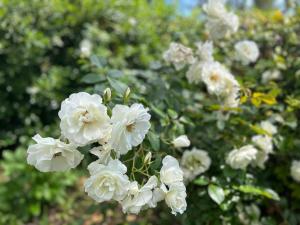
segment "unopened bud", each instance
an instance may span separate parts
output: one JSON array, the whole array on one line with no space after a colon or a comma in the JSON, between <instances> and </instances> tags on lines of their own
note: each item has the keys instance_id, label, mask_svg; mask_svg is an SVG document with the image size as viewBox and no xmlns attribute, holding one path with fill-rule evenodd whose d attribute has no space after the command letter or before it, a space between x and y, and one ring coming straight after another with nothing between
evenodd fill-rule
<instances>
[{"instance_id":1,"label":"unopened bud","mask_svg":"<svg viewBox=\"0 0 300 225\"><path fill-rule=\"evenodd\" d=\"M152 156L152 153L150 152L148 152L145 157L144 159L144 163L146 164L150 164Z\"/></svg>"},{"instance_id":2,"label":"unopened bud","mask_svg":"<svg viewBox=\"0 0 300 225\"><path fill-rule=\"evenodd\" d=\"M128 86L124 94L123 98L125 103L127 103L129 99L131 90L130 89Z\"/></svg>"},{"instance_id":3,"label":"unopened bud","mask_svg":"<svg viewBox=\"0 0 300 225\"><path fill-rule=\"evenodd\" d=\"M178 137L173 140L172 142L174 146L174 147L178 148L189 147L190 145L190 141L186 135L182 135Z\"/></svg>"},{"instance_id":4,"label":"unopened bud","mask_svg":"<svg viewBox=\"0 0 300 225\"><path fill-rule=\"evenodd\" d=\"M109 102L111 99L111 89L110 88L106 88L103 93L103 97L106 102Z\"/></svg>"}]
</instances>

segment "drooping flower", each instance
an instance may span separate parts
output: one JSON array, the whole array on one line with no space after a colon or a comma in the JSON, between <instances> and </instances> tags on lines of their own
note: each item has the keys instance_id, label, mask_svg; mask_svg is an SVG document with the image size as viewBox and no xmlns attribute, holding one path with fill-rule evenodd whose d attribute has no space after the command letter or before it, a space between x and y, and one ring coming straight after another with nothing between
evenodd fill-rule
<instances>
[{"instance_id":1,"label":"drooping flower","mask_svg":"<svg viewBox=\"0 0 300 225\"><path fill-rule=\"evenodd\" d=\"M269 121L267 119L266 121L262 121L260 124L261 128L267 132L272 135L276 134L278 131L276 126Z\"/></svg>"},{"instance_id":2,"label":"drooping flower","mask_svg":"<svg viewBox=\"0 0 300 225\"><path fill-rule=\"evenodd\" d=\"M230 95L233 91L234 89L239 87L238 83L234 77L224 66L217 62L208 62L203 65L202 74L202 79L205 84L206 84L208 91L210 94L214 94L218 96L226 97Z\"/></svg>"},{"instance_id":3,"label":"drooping flower","mask_svg":"<svg viewBox=\"0 0 300 225\"><path fill-rule=\"evenodd\" d=\"M166 62L172 63L175 67L176 70L178 70L182 69L185 65L193 63L195 59L194 58L192 49L189 48L181 44L172 42L168 50L164 52L163 57Z\"/></svg>"},{"instance_id":4,"label":"drooping flower","mask_svg":"<svg viewBox=\"0 0 300 225\"><path fill-rule=\"evenodd\" d=\"M246 169L246 167L256 159L256 157L258 150L252 145L246 145L239 149L235 149L231 151L228 155L226 159L226 163L232 167L234 169Z\"/></svg>"},{"instance_id":5,"label":"drooping flower","mask_svg":"<svg viewBox=\"0 0 300 225\"><path fill-rule=\"evenodd\" d=\"M213 54L213 42L209 41L207 41L203 43L201 42L196 43L197 50L196 53L199 57L201 62L202 61L210 61L210 62L214 61Z\"/></svg>"},{"instance_id":6,"label":"drooping flower","mask_svg":"<svg viewBox=\"0 0 300 225\"><path fill-rule=\"evenodd\" d=\"M173 140L172 143L174 146L174 147L178 148L189 147L190 145L190 141L187 136L188 135L182 135L178 137Z\"/></svg>"},{"instance_id":7,"label":"drooping flower","mask_svg":"<svg viewBox=\"0 0 300 225\"><path fill-rule=\"evenodd\" d=\"M241 41L235 44L235 48L236 54L237 59L243 62L243 64L247 65L251 63L256 62L259 56L259 49L256 43L252 41L246 40L242 41Z\"/></svg>"},{"instance_id":8,"label":"drooping flower","mask_svg":"<svg viewBox=\"0 0 300 225\"><path fill-rule=\"evenodd\" d=\"M102 99L98 94L91 95L87 93L83 92L78 92L80 93L71 94L70 97L64 100L61 105L61 108L58 114L61 120L60 126L62 134L71 142L79 146L83 146L94 142L99 141L104 138L109 134L111 129L110 120L109 116L107 114L107 109L102 103Z\"/></svg>"},{"instance_id":9,"label":"drooping flower","mask_svg":"<svg viewBox=\"0 0 300 225\"><path fill-rule=\"evenodd\" d=\"M207 152L203 150L199 150L195 148L190 151L185 151L183 154L181 161L181 167L183 168L184 174L185 179L189 180L193 180L195 177L208 170L211 164L211 160ZM185 172L186 169L186 174Z\"/></svg>"},{"instance_id":10,"label":"drooping flower","mask_svg":"<svg viewBox=\"0 0 300 225\"><path fill-rule=\"evenodd\" d=\"M183 174L182 170L179 165L178 160L173 157L169 155L166 155L162 161L162 167L160 171L160 181L166 185L170 185L173 183L182 182L183 180Z\"/></svg>"},{"instance_id":11,"label":"drooping flower","mask_svg":"<svg viewBox=\"0 0 300 225\"><path fill-rule=\"evenodd\" d=\"M85 186L85 190L91 198L98 202L107 201L112 199L118 201L120 201L124 199L128 191L130 182L126 174L127 169L125 165L121 163L118 159L109 161L106 165L96 163L91 163L88 167L89 171L91 175L86 181L84 185Z\"/></svg>"},{"instance_id":12,"label":"drooping flower","mask_svg":"<svg viewBox=\"0 0 300 225\"><path fill-rule=\"evenodd\" d=\"M162 183L161 188L165 195L165 201L167 205L171 208L172 212L172 214L177 215L177 213L181 214L185 211L187 206L186 199L187 193L186 195L186 190L185 185L181 182L175 182L168 186L168 188L164 185Z\"/></svg>"},{"instance_id":13,"label":"drooping flower","mask_svg":"<svg viewBox=\"0 0 300 225\"><path fill-rule=\"evenodd\" d=\"M49 138L51 137L43 138L38 134L33 137L37 144L30 145L27 151L28 155L27 160L28 164L33 165L37 169L42 172L65 171L78 166L84 156L77 150L75 146L71 144L67 144L57 139Z\"/></svg>"},{"instance_id":14,"label":"drooping flower","mask_svg":"<svg viewBox=\"0 0 300 225\"><path fill-rule=\"evenodd\" d=\"M122 209L124 213L129 213L138 214L142 208L142 207L147 206L152 199L153 197L153 189L157 187L158 181L157 177L153 176L152 176L144 186L140 188L137 182L135 181L134 181L130 183L128 192L124 199L120 202L122 206Z\"/></svg>"},{"instance_id":15,"label":"drooping flower","mask_svg":"<svg viewBox=\"0 0 300 225\"><path fill-rule=\"evenodd\" d=\"M134 147L142 143L142 142L150 128L151 125L149 121L151 117L149 113L147 108L146 108L141 104L134 104L129 107L124 105L117 105L113 108L111 120L113 125L112 130L110 143L112 148L119 154L125 154Z\"/></svg>"},{"instance_id":16,"label":"drooping flower","mask_svg":"<svg viewBox=\"0 0 300 225\"><path fill-rule=\"evenodd\" d=\"M295 181L300 182L300 161L294 160L292 163L290 171L292 177Z\"/></svg>"}]
</instances>

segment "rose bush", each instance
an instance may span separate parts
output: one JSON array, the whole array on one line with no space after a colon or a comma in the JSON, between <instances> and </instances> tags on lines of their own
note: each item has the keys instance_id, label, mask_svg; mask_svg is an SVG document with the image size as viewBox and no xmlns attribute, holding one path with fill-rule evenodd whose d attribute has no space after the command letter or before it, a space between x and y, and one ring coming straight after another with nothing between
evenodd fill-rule
<instances>
[{"instance_id":1,"label":"rose bush","mask_svg":"<svg viewBox=\"0 0 300 225\"><path fill-rule=\"evenodd\" d=\"M89 167L90 175L85 184L86 192L96 201L113 199L120 203L125 213L139 213L142 209L165 206L157 203L163 199L173 214L185 213L177 218L183 224L298 224L300 219L297 214L299 199L298 166L299 130L297 122L299 118L299 48L299 14L296 10L294 16L285 16L278 12L268 15L257 12L241 12L240 23L236 14L225 8L221 1L210 1L204 6L206 32L194 23L192 36L187 29L181 32L185 34L171 33L156 50L148 61L143 61L143 44L136 54L127 49L110 49L110 43L97 24L88 25L79 49L81 60L81 73L86 74L82 79L86 86L74 88L73 93L84 91L96 96L97 102L84 101L80 103L81 97L73 102L67 100L62 104L61 109L70 103L70 107L61 116L61 138L57 128L53 128L56 132L53 136L66 144L75 144L85 157L84 161L93 162ZM131 30L138 29L139 18L128 21ZM250 39L257 47L252 44L236 48L238 42ZM180 17L178 21L170 20L170 25L189 20ZM96 161L88 156L88 151L96 156ZM103 122L105 125L105 139L101 129ZM159 211L159 215L164 215L168 210ZM54 153L54 159L61 156ZM106 43L104 47L98 43ZM95 121L98 125L93 127Z\"/></svg>"}]
</instances>

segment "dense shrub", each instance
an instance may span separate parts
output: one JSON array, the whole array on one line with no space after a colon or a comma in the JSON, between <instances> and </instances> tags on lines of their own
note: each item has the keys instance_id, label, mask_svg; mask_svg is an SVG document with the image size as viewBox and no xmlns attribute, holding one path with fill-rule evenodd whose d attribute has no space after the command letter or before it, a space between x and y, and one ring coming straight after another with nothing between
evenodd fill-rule
<instances>
[{"instance_id":1,"label":"dense shrub","mask_svg":"<svg viewBox=\"0 0 300 225\"><path fill-rule=\"evenodd\" d=\"M0 80L1 94L0 121L3 125L0 131L1 138L0 147L12 150L18 145L23 146L14 153L4 153L5 159L2 164L8 180L0 190L4 197L0 210L5 213L4 222L20 219L26 221L41 214L41 205L60 204L65 196L62 190L73 183L73 178L62 183L55 183L60 179L64 179L68 174L44 175L18 161L24 161L25 145L21 140L29 137L40 131L45 135L59 137L59 131L56 116L61 101L73 92L86 91L92 93L102 94L105 88L111 87L113 102L130 104L138 101L150 108L152 127L145 144L145 152L152 152L153 162L151 166L154 171L160 167L162 159L167 153L180 158L184 150L175 149L171 143L174 138L182 134L187 134L193 146L207 151L212 160L212 165L208 171L188 184L188 208L186 213L177 219L184 224L300 224L299 209L300 195L299 186L290 176L290 167L293 159L299 159L300 131L298 127L300 103L300 60L299 55L300 13L296 11L294 16L286 16L277 11L268 13L258 11L240 12L242 24L238 33L227 39L215 42L214 57L228 67L238 80L242 87L242 106L228 117L224 116L230 109L220 112L219 102L208 94L204 85L189 84L185 77L186 69L177 72L163 61L162 54L168 47L170 42L175 41L193 47L195 42L208 39L201 21L196 15L185 17L176 16L173 8L159 1L130 1L91 1L33 1L29 2L11 1L5 2L0 12L4 19L0 24L0 31L3 37L0 41ZM273 138L275 149L264 169L250 167L246 170L234 170L224 163L229 150L251 143L251 136L266 133L257 125L264 120L271 120L278 128L278 134ZM259 60L249 66L244 66L234 58L234 43L244 39L250 39L258 44L261 54ZM18 193L18 187L29 185L35 189L39 189L49 185L41 195L39 191L31 190L28 198L23 199L25 192ZM261 80L265 71L279 71L282 77L278 80ZM155 213L168 221L175 221L159 210ZM11 210L28 208L17 217ZM131 90L130 98L123 99L128 86ZM17 201L15 206L11 205L11 200Z\"/></svg>"}]
</instances>

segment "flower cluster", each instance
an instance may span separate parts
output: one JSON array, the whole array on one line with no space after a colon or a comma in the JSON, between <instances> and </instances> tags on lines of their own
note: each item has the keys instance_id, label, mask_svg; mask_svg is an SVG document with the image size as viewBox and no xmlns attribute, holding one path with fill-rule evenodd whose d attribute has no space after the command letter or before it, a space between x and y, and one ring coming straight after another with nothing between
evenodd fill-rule
<instances>
[{"instance_id":1,"label":"flower cluster","mask_svg":"<svg viewBox=\"0 0 300 225\"><path fill-rule=\"evenodd\" d=\"M239 95L241 89L239 83L227 68L219 62L214 60L213 53L213 41L207 41L205 42L199 42L195 44L197 49L194 54L192 49L189 48L178 43L171 43L169 49L163 54L163 58L168 62L172 63L177 70L181 69L188 65L186 76L189 82L197 84L203 82L206 86L209 93L216 96L221 101L221 105L225 108L238 108L240 100ZM224 0L209 0L203 7L204 12L207 14L207 21L206 26L209 36L212 40L223 38L237 31L239 26L239 18L233 13L227 11ZM235 44L236 58L246 65L250 63L254 63L259 57L259 48L255 42L248 40L244 40Z\"/></svg>"},{"instance_id":2,"label":"flower cluster","mask_svg":"<svg viewBox=\"0 0 300 225\"><path fill-rule=\"evenodd\" d=\"M233 33L237 32L239 25L239 19L234 13L226 11L225 2L224 0L209 0L203 7L204 12L208 15L206 27L210 37L213 39L219 39L228 36Z\"/></svg>"},{"instance_id":3,"label":"flower cluster","mask_svg":"<svg viewBox=\"0 0 300 225\"><path fill-rule=\"evenodd\" d=\"M32 165L41 172L60 171L65 171L77 167L85 156L79 152L79 147L95 145L89 152L99 158L88 166L90 177L84 182L85 190L89 196L99 203L112 200L118 201L121 205L124 213L132 213L137 214L143 209L156 207L158 202L164 200L171 209L173 214L182 213L186 210L186 190L183 181L183 172L180 167L178 162L174 157L167 155L163 160L159 178L153 175L146 174L148 178L147 182L142 186L134 179L130 179L127 175L127 167L121 160L121 156L126 154L135 147L142 143L151 126L150 121L151 116L146 108L141 104L135 103L130 106L117 104L110 110L103 104L101 96L95 94L91 95L84 92L73 94L62 102L60 110L58 114L61 121L60 125L62 137L59 139L54 139L49 137L43 138L39 135L34 136L35 144L29 146L27 153L28 153L27 162ZM149 164L151 160L151 155L147 154L144 161L145 164ZM106 89L104 95L111 91ZM111 110L111 115L107 112Z\"/></svg>"},{"instance_id":4,"label":"flower cluster","mask_svg":"<svg viewBox=\"0 0 300 225\"><path fill-rule=\"evenodd\" d=\"M234 108L238 107L239 101L239 97L240 85L232 74L227 70L225 66L218 62L214 60L213 55L213 43L209 41L202 43L200 42L196 43L197 49L195 56L193 56L193 63L184 64L189 66L186 75L189 83L193 83L197 84L203 82L206 86L209 93L216 96L222 100L224 107ZM175 51L172 49L174 44L172 43L169 49L163 55L170 54ZM176 55L171 56L175 58L176 58ZM173 61L173 63L176 68L176 65ZM182 59L181 62L185 62Z\"/></svg>"},{"instance_id":5,"label":"flower cluster","mask_svg":"<svg viewBox=\"0 0 300 225\"><path fill-rule=\"evenodd\" d=\"M273 153L272 135L275 135L277 132L277 127L269 121L268 120L260 122L260 128L267 134L261 135L256 135L252 137L252 144L243 147L239 149L235 149L229 153L225 162L229 165L234 169L246 169L247 166L251 164L261 168L265 168L265 163L269 158L269 154Z\"/></svg>"}]
</instances>

